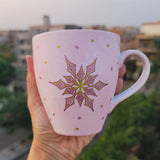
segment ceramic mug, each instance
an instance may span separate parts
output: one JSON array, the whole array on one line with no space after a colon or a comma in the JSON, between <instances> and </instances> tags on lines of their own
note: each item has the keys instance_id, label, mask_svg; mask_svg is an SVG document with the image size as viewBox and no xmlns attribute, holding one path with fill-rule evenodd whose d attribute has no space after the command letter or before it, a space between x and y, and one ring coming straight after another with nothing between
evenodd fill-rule
<instances>
[{"instance_id":1,"label":"ceramic mug","mask_svg":"<svg viewBox=\"0 0 160 160\"><path fill-rule=\"evenodd\" d=\"M150 69L150 64L148 59L142 52L135 50L128 50L120 53L120 36L112 32L93 30L85 30L69 30L55 31L43 33L34 36L32 41L33 45L33 54L35 75L38 88L41 99L49 119L55 131L60 134L73 136L86 135L97 133L102 130L107 115L112 112L116 105L133 94L144 85L149 75ZM127 57L132 55L139 58L143 65L143 71L140 77L130 88L115 96L115 92L118 78L119 69Z\"/></svg>"}]
</instances>

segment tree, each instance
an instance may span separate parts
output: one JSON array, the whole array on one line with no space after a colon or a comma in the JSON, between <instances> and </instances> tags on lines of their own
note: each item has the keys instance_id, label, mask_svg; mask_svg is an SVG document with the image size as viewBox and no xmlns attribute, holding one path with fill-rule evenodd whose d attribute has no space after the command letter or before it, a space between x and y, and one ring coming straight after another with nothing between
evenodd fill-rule
<instances>
[{"instance_id":1,"label":"tree","mask_svg":"<svg viewBox=\"0 0 160 160\"><path fill-rule=\"evenodd\" d=\"M152 74L156 74L157 76L157 73L160 73L160 64L159 60L155 55L152 60L151 72Z\"/></svg>"},{"instance_id":2,"label":"tree","mask_svg":"<svg viewBox=\"0 0 160 160\"><path fill-rule=\"evenodd\" d=\"M152 60L151 73L147 84L152 88L156 89L156 90L160 88L160 82L159 84L160 80L160 64L159 60L155 55Z\"/></svg>"},{"instance_id":3,"label":"tree","mask_svg":"<svg viewBox=\"0 0 160 160\"><path fill-rule=\"evenodd\" d=\"M0 102L1 106L0 113L0 125L1 125L6 128L9 132L14 131L15 128L20 127L30 127L31 129L31 124L29 112L27 106L27 100L26 96L23 91L20 94L20 91L16 92L14 91L12 92L6 89L6 87L2 86L0 86Z\"/></svg>"},{"instance_id":4,"label":"tree","mask_svg":"<svg viewBox=\"0 0 160 160\"><path fill-rule=\"evenodd\" d=\"M0 56L0 85L7 85L15 78L16 72L15 68L8 62L10 61L8 61L2 56Z\"/></svg>"},{"instance_id":5,"label":"tree","mask_svg":"<svg viewBox=\"0 0 160 160\"><path fill-rule=\"evenodd\" d=\"M12 62L16 61L17 59L16 54L12 52L10 48L5 44L0 43L0 55L2 55L7 61Z\"/></svg>"},{"instance_id":6,"label":"tree","mask_svg":"<svg viewBox=\"0 0 160 160\"><path fill-rule=\"evenodd\" d=\"M154 37L153 42L157 50L160 50L160 38L158 37L156 38L155 39Z\"/></svg>"},{"instance_id":7,"label":"tree","mask_svg":"<svg viewBox=\"0 0 160 160\"><path fill-rule=\"evenodd\" d=\"M160 159L160 149L159 120L159 115L157 111L160 106L156 104L159 98L159 92L154 92L149 95L142 94L138 94L131 97L125 101L119 104L113 112L111 118L109 127L104 133L101 138L97 140L96 144L88 148L83 152L82 156L78 157L77 160L135 160L143 160ZM156 107L154 106L158 106L158 108Z\"/></svg>"},{"instance_id":8,"label":"tree","mask_svg":"<svg viewBox=\"0 0 160 160\"><path fill-rule=\"evenodd\" d=\"M27 106L27 99L25 93L23 89L19 87L14 86L14 91L9 91L6 86L14 79L15 79L16 73L16 69L11 65L11 61L12 63L14 59L15 61L13 54L12 54L10 49L5 45L0 44L0 125L1 125L7 128L9 132L14 130L14 128L19 127L31 127L30 115L29 114Z\"/></svg>"},{"instance_id":9,"label":"tree","mask_svg":"<svg viewBox=\"0 0 160 160\"><path fill-rule=\"evenodd\" d=\"M134 78L134 74L137 70L137 68L138 68L136 64L136 60L133 60L125 62L126 68L127 68L126 73L124 76L124 80L131 81L136 80Z\"/></svg>"}]
</instances>

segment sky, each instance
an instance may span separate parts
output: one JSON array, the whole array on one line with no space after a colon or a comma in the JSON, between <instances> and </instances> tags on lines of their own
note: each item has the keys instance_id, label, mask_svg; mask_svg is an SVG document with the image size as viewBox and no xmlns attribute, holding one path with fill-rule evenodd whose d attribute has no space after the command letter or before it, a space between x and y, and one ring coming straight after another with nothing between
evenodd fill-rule
<instances>
[{"instance_id":1,"label":"sky","mask_svg":"<svg viewBox=\"0 0 160 160\"><path fill-rule=\"evenodd\" d=\"M154 22L160 20L160 0L0 0L0 30L17 29L26 29L30 26L36 25L40 25L43 23L42 20L43 15L49 15L51 19L51 24L75 24L84 26L91 25L106 25L107 27L120 26L122 27L127 26L132 26L139 27L142 23L147 22Z\"/></svg>"}]
</instances>

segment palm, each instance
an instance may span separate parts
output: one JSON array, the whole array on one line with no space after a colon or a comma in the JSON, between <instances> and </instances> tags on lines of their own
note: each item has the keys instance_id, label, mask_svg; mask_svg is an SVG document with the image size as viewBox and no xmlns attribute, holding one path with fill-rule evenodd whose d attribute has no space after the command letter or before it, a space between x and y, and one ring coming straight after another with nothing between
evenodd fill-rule
<instances>
[{"instance_id":1,"label":"palm","mask_svg":"<svg viewBox=\"0 0 160 160\"><path fill-rule=\"evenodd\" d=\"M51 148L58 150L58 151L63 153L65 152L71 154L68 156L73 157L73 156L75 157L80 153L84 146L86 146L91 140L94 136L95 135L81 136L65 136L58 134L54 131L52 127L45 111L42 105L40 105L35 112L33 121L33 129L35 138L36 138L43 144L50 145Z\"/></svg>"}]
</instances>

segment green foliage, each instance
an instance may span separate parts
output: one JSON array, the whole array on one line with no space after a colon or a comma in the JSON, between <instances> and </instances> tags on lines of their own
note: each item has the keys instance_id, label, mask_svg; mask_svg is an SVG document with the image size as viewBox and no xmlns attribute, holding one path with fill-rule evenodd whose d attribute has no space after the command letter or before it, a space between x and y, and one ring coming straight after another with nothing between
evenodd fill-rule
<instances>
[{"instance_id":1,"label":"green foliage","mask_svg":"<svg viewBox=\"0 0 160 160\"><path fill-rule=\"evenodd\" d=\"M10 97L11 96L11 92L10 91L5 88L7 87L1 86L0 87L0 99L5 99L3 98Z\"/></svg>"},{"instance_id":2,"label":"green foliage","mask_svg":"<svg viewBox=\"0 0 160 160\"><path fill-rule=\"evenodd\" d=\"M10 48L5 44L0 43L0 55L4 55L3 56L7 61L12 62L16 61L17 59L16 54L12 52Z\"/></svg>"},{"instance_id":3,"label":"green foliage","mask_svg":"<svg viewBox=\"0 0 160 160\"><path fill-rule=\"evenodd\" d=\"M159 128L157 124L159 124L159 117L157 110L160 109L157 105L157 101L159 96L159 92L154 92L147 96L143 94L138 94L131 97L118 105L112 114L110 123L109 128L106 129L104 134L96 143L96 144L86 149L82 156L77 158L77 160L143 160L160 159L160 141Z\"/></svg>"},{"instance_id":4,"label":"green foliage","mask_svg":"<svg viewBox=\"0 0 160 160\"><path fill-rule=\"evenodd\" d=\"M126 69L126 74L124 76L124 80L131 81L135 80L134 79L134 77L133 76L137 69L136 62L135 60L130 61L132 60L130 60L125 63L127 70Z\"/></svg>"},{"instance_id":5,"label":"green foliage","mask_svg":"<svg viewBox=\"0 0 160 160\"><path fill-rule=\"evenodd\" d=\"M152 60L151 73L155 74L159 72L160 72L160 64L159 60L155 55Z\"/></svg>"},{"instance_id":6,"label":"green foliage","mask_svg":"<svg viewBox=\"0 0 160 160\"><path fill-rule=\"evenodd\" d=\"M153 39L153 41L155 46L159 51L160 49L160 38L158 37L156 38Z\"/></svg>"},{"instance_id":7,"label":"green foliage","mask_svg":"<svg viewBox=\"0 0 160 160\"><path fill-rule=\"evenodd\" d=\"M5 52L3 55L5 59L9 61L10 62L15 62L17 59L16 54L9 52Z\"/></svg>"},{"instance_id":8,"label":"green foliage","mask_svg":"<svg viewBox=\"0 0 160 160\"><path fill-rule=\"evenodd\" d=\"M154 56L152 59L151 66L151 73L147 82L147 86L152 89L159 90L160 90L160 82L159 84L160 80L160 62L158 57Z\"/></svg>"},{"instance_id":9,"label":"green foliage","mask_svg":"<svg viewBox=\"0 0 160 160\"><path fill-rule=\"evenodd\" d=\"M0 53L8 52L12 51L11 50L6 44L0 43Z\"/></svg>"},{"instance_id":10,"label":"green foliage","mask_svg":"<svg viewBox=\"0 0 160 160\"><path fill-rule=\"evenodd\" d=\"M11 65L9 61L8 61L2 56L0 56L0 85L8 85L15 77L16 73L15 68Z\"/></svg>"},{"instance_id":11,"label":"green foliage","mask_svg":"<svg viewBox=\"0 0 160 160\"><path fill-rule=\"evenodd\" d=\"M24 93L17 93L11 92L4 88L5 87L0 87L1 90L1 88L6 92L2 92L5 93L3 95L0 91L0 100L5 99L5 101L1 101L1 102L3 105L2 109L0 111L0 124L5 127L9 130L11 130L11 131L15 128L19 126L24 127L31 127L30 117L27 106L26 95L25 97Z\"/></svg>"},{"instance_id":12,"label":"green foliage","mask_svg":"<svg viewBox=\"0 0 160 160\"><path fill-rule=\"evenodd\" d=\"M0 125L1 125L7 128L9 132L13 131L15 128L20 126L23 127L31 127L31 125L30 116L28 111L26 97L24 89L19 87L14 86L14 91L12 92L8 90L6 86L12 81L14 80L16 75L16 71L14 67L11 64L11 62L15 60L14 54L12 54L10 49L6 45L2 44L0 44Z\"/></svg>"}]
</instances>

